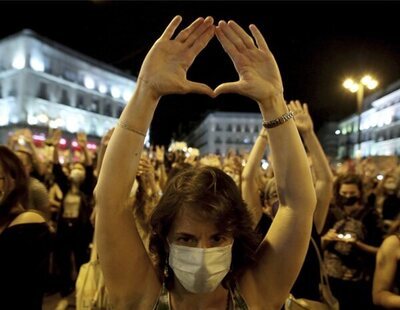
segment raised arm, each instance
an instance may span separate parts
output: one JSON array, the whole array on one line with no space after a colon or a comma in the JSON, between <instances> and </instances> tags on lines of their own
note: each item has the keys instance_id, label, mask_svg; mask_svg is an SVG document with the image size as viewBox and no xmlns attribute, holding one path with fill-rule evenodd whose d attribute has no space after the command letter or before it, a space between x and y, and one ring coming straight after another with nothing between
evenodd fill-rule
<instances>
[{"instance_id":1,"label":"raised arm","mask_svg":"<svg viewBox=\"0 0 400 310\"><path fill-rule=\"evenodd\" d=\"M267 130L271 150L274 161L274 168L280 202L280 207L271 227L257 252L257 263L255 267L245 273L239 282L240 288L250 308L277 309L283 304L299 272L307 250L311 233L312 216L315 208L316 200L311 175L303 145L292 118L280 125ZM277 64L262 35L255 25L250 25L250 30L255 40L233 21L225 22L221 21L216 30L217 36L223 47L232 59L239 76L239 81L219 85L215 91L217 94L226 93L237 93L254 99L259 105L263 118L267 122L280 118L289 112L283 97L283 88L280 74Z\"/></svg>"},{"instance_id":2,"label":"raised arm","mask_svg":"<svg viewBox=\"0 0 400 310\"><path fill-rule=\"evenodd\" d=\"M312 162L312 166L314 170L316 179L314 184L317 198L317 203L314 215L314 224L318 233L321 234L322 230L324 226L333 192L333 175L324 152L313 129L313 123L309 113L307 104L302 104L297 100L295 101L291 101L289 105L291 111L293 111L295 115L295 123L303 139L303 141L309 153Z\"/></svg>"},{"instance_id":3,"label":"raised arm","mask_svg":"<svg viewBox=\"0 0 400 310\"><path fill-rule=\"evenodd\" d=\"M394 293L393 290L396 278L395 278L400 258L400 246L399 237L393 235L386 238L378 251L374 276L373 283L373 301L375 305L390 309L396 309L400 308L400 296Z\"/></svg>"},{"instance_id":4,"label":"raised arm","mask_svg":"<svg viewBox=\"0 0 400 310\"><path fill-rule=\"evenodd\" d=\"M116 309L151 309L156 301L161 285L137 231L132 213L127 202L137 171L145 136L160 98L168 94L183 94L192 92L214 96L213 91L207 86L203 84L192 82L186 79L186 73L195 58L208 43L214 34L213 18L199 18L173 38L174 33L181 21L181 17L177 16L169 24L162 35L154 44L147 55L143 63L138 77L136 89L120 117L119 124L115 129L108 146L101 169L96 190L97 202L96 235L101 266L103 271L110 297Z\"/></svg>"},{"instance_id":5,"label":"raised arm","mask_svg":"<svg viewBox=\"0 0 400 310\"><path fill-rule=\"evenodd\" d=\"M258 189L257 178L259 171L262 158L268 143L268 138L267 133L265 128L262 128L258 137L249 155L248 160L242 173L242 194L243 198L247 205L249 210L251 213L253 221L253 228L257 225L261 218L262 214L262 207L259 195Z\"/></svg>"}]
</instances>

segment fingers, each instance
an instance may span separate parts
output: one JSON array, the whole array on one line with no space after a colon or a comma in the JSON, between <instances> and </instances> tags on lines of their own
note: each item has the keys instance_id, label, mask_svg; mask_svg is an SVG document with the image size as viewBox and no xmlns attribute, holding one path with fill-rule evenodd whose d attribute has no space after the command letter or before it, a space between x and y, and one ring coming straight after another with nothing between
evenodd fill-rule
<instances>
[{"instance_id":1,"label":"fingers","mask_svg":"<svg viewBox=\"0 0 400 310\"><path fill-rule=\"evenodd\" d=\"M189 81L187 81L186 88L186 92L189 93L189 92L192 93L204 94L209 96L213 98L215 97L215 94L213 90L208 86L206 84Z\"/></svg>"},{"instance_id":2,"label":"fingers","mask_svg":"<svg viewBox=\"0 0 400 310\"><path fill-rule=\"evenodd\" d=\"M213 21L211 17L211 24L209 19L207 28L204 29L200 36L194 35L191 36L191 39L188 39L187 43L189 44L191 42L192 45L191 48L194 54L197 55L206 47L209 42L213 37L215 32L215 28L212 24ZM192 41L193 38L193 43Z\"/></svg>"},{"instance_id":3,"label":"fingers","mask_svg":"<svg viewBox=\"0 0 400 310\"><path fill-rule=\"evenodd\" d=\"M239 82L231 82L227 83L224 83L220 85L214 90L215 96L217 96L221 94L230 93L240 93L238 92L239 86Z\"/></svg>"},{"instance_id":4,"label":"fingers","mask_svg":"<svg viewBox=\"0 0 400 310\"><path fill-rule=\"evenodd\" d=\"M242 51L246 49L246 45L245 44L241 38L232 28L233 23L232 21L229 25L224 21L220 21L219 23L219 27L221 31L226 38L234 47L237 51Z\"/></svg>"},{"instance_id":5,"label":"fingers","mask_svg":"<svg viewBox=\"0 0 400 310\"><path fill-rule=\"evenodd\" d=\"M182 21L182 17L178 15L176 16L175 16L166 28L160 38L160 39L164 39L169 40L171 39L175 31L181 22Z\"/></svg>"},{"instance_id":6,"label":"fingers","mask_svg":"<svg viewBox=\"0 0 400 310\"><path fill-rule=\"evenodd\" d=\"M199 17L189 26L183 30L176 36L175 40L182 42L182 43L186 41L191 34L200 26L203 25L204 21L205 20L201 17Z\"/></svg>"},{"instance_id":7,"label":"fingers","mask_svg":"<svg viewBox=\"0 0 400 310\"><path fill-rule=\"evenodd\" d=\"M252 25L249 26L249 28L252 34L256 41L256 43L259 49L265 52L270 52L270 51L266 42L266 41L263 36L259 30L256 26L252 24Z\"/></svg>"},{"instance_id":8,"label":"fingers","mask_svg":"<svg viewBox=\"0 0 400 310\"><path fill-rule=\"evenodd\" d=\"M250 49L250 48L254 48L255 46L253 39L246 33L246 31L235 22L232 20L231 19L228 23L229 26L231 26L232 30L238 35L246 47Z\"/></svg>"},{"instance_id":9,"label":"fingers","mask_svg":"<svg viewBox=\"0 0 400 310\"><path fill-rule=\"evenodd\" d=\"M228 38L225 34L221 27L225 24L227 24L223 21L220 21L218 25L215 30L216 35L225 52L232 57L233 54L237 52L236 48Z\"/></svg>"}]
</instances>

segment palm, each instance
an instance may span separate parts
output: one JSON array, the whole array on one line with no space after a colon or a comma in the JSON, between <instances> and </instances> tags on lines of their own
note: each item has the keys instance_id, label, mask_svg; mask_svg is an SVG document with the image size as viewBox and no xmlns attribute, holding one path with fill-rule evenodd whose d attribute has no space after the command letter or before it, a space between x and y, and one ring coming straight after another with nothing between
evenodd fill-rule
<instances>
[{"instance_id":1,"label":"palm","mask_svg":"<svg viewBox=\"0 0 400 310\"><path fill-rule=\"evenodd\" d=\"M300 132L305 132L311 130L312 130L313 126L311 119L309 115L303 112L302 113L296 114L295 115L295 123L297 127Z\"/></svg>"},{"instance_id":2,"label":"palm","mask_svg":"<svg viewBox=\"0 0 400 310\"><path fill-rule=\"evenodd\" d=\"M150 85L152 91L158 96L173 94L183 94L191 92L204 93L213 96L213 92L207 85L187 80L186 75L195 58L205 47L214 35L214 29L212 25L212 18L202 19L198 19L185 29L178 33L175 39L171 39L180 22L180 18L176 17L172 21L163 34L154 44L145 59L139 74L139 79Z\"/></svg>"},{"instance_id":3,"label":"palm","mask_svg":"<svg viewBox=\"0 0 400 310\"><path fill-rule=\"evenodd\" d=\"M272 96L283 93L283 88L280 73L274 58L260 32L255 27L251 28L252 34L256 41L257 45L254 42L253 38L246 33L240 26L233 22L226 23L220 22L216 32L218 38L221 44L230 57L239 76L238 82L224 83L217 87L216 92L218 94L232 92L247 96L259 102L266 102Z\"/></svg>"}]
</instances>

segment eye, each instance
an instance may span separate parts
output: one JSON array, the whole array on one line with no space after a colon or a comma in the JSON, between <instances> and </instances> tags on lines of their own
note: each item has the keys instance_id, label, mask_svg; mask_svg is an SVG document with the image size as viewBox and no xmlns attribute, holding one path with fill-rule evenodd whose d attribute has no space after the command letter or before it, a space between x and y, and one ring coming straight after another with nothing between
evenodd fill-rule
<instances>
[{"instance_id":1,"label":"eye","mask_svg":"<svg viewBox=\"0 0 400 310\"><path fill-rule=\"evenodd\" d=\"M181 245L191 245L191 246L196 244L196 241L194 237L186 236L181 236L176 239L176 242Z\"/></svg>"},{"instance_id":2,"label":"eye","mask_svg":"<svg viewBox=\"0 0 400 310\"><path fill-rule=\"evenodd\" d=\"M227 239L224 235L215 235L213 236L212 237L212 242L218 244L224 243Z\"/></svg>"}]
</instances>

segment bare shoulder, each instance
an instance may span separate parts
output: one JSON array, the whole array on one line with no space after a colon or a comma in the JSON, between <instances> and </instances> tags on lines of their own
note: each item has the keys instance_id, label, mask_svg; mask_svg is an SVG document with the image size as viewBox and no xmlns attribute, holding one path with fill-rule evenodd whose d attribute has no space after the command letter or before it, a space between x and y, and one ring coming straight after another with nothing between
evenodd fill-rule
<instances>
[{"instance_id":1,"label":"bare shoulder","mask_svg":"<svg viewBox=\"0 0 400 310\"><path fill-rule=\"evenodd\" d=\"M20 224L40 223L44 223L45 221L44 217L39 214L35 212L29 211L27 211L17 216L12 222L9 226L9 227Z\"/></svg>"}]
</instances>

